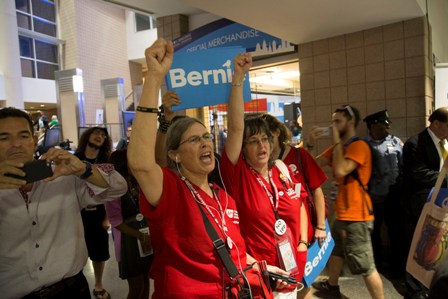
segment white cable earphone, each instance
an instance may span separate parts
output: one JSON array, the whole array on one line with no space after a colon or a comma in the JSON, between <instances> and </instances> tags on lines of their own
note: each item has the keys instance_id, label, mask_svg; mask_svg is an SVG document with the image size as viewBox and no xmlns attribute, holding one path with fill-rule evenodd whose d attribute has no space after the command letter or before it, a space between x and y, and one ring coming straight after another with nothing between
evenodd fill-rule
<instances>
[{"instance_id":1,"label":"white cable earphone","mask_svg":"<svg viewBox=\"0 0 448 299\"><path fill-rule=\"evenodd\" d=\"M176 155L175 158L176 163L180 163L178 161L178 155Z\"/></svg>"}]
</instances>

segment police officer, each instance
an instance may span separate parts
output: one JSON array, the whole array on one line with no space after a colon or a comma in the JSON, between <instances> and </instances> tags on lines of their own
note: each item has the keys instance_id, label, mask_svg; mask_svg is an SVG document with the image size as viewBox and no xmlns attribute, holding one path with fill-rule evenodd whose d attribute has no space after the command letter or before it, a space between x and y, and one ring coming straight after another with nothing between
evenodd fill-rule
<instances>
[{"instance_id":1,"label":"police officer","mask_svg":"<svg viewBox=\"0 0 448 299\"><path fill-rule=\"evenodd\" d=\"M383 251L381 233L381 228L384 221L388 229L389 237L391 248L391 257L390 262L396 265L390 264L392 270L398 273L391 273L395 276L400 276L404 274L404 268L405 258L402 253L403 242L399 240L403 238L402 222L397 218L397 214L402 214L399 197L400 193L403 142L397 137L390 134L389 131L391 122L387 110L383 110L372 114L365 117L363 121L366 123L369 133L365 138L371 147L373 163L372 174L369 184L369 193L372 200L375 218L372 240L375 262L380 271L383 267Z\"/></svg>"}]
</instances>

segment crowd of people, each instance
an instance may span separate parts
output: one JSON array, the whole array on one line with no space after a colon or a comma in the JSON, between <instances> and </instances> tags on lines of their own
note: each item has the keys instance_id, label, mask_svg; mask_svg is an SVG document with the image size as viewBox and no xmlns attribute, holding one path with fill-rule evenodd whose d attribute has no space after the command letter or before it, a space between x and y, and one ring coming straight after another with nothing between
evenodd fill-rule
<instances>
[{"instance_id":1,"label":"crowd of people","mask_svg":"<svg viewBox=\"0 0 448 299\"><path fill-rule=\"evenodd\" d=\"M430 126L404 143L389 132L391 123L387 110L377 112L364 118L369 134L364 138L356 137L356 129L361 121L360 111L351 105L340 106L332 113L329 137L325 137L321 127L311 128L304 148L291 146L292 131L275 117L265 113L245 115L243 98L244 80L252 65L251 53L240 53L234 57L224 147L216 149L213 142L214 136L200 120L186 116L176 116L170 108L182 102L174 91L165 92L162 99L163 114L158 109L159 92L173 61L174 51L172 43L159 38L145 53L148 70L134 121L126 129L126 133L113 152L111 139L106 128L94 126L83 132L75 154L53 147L39 157L52 169L48 176L33 180L23 171L23 165L33 163L38 141L32 120L26 112L13 108L0 108L0 236L3 241L0 247L0 287L3 298L91 298L113 298L102 284L105 262L110 258L108 229L112 228L115 255L120 278L127 281L129 289L127 298L147 299L150 293L149 278L154 280L153 298L242 298L242 292L251 298L312 298L312 292L303 283L308 247L315 242L321 244L327 238L328 202L322 187L327 180L326 167L339 188L332 207L336 217L330 224L335 245L328 263L329 277L313 283L313 287L326 296L342 298L339 282L344 263L353 275L361 275L371 298L385 298L381 274L386 266L393 270L388 275L406 280L407 292L404 298L439 298L437 292L444 292L447 262L443 264L430 291L405 271L405 261L420 213L448 153L448 107L439 108L430 115ZM91 291L83 272L88 256L92 262L96 284ZM319 138L331 138L333 144L321 153L313 152ZM383 241L387 238L390 245L390 254L384 255ZM41 114L37 126L50 126ZM59 124L56 117L50 125L57 128ZM383 223L387 228L387 237L382 232Z\"/></svg>"}]
</instances>

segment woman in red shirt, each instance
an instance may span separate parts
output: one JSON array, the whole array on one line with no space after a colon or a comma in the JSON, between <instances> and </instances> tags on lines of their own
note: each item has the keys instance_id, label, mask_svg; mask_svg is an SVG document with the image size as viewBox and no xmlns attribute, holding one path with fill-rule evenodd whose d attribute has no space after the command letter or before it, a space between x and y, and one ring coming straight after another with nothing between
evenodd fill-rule
<instances>
[{"instance_id":1,"label":"woman in red shirt","mask_svg":"<svg viewBox=\"0 0 448 299\"><path fill-rule=\"evenodd\" d=\"M215 184L210 184L207 177L215 165L214 150L211 135L199 120L188 117L177 120L168 130L166 140L167 168L158 166L155 156L157 120L157 105L160 86L171 65L173 57L173 44L160 38L145 52L148 70L140 102L133 125L133 132L128 151L128 159L130 167L141 188L140 199L141 211L148 219L154 253L154 258L149 277L154 279L154 298L224 298L226 294L225 286L230 282L229 276L205 228L201 212L202 210L219 236L226 244L231 259L239 271L246 267L248 259L255 260L246 254L245 244L239 230L239 220L234 199ZM286 273L280 269L270 266L269 270L279 273Z\"/></svg>"},{"instance_id":2,"label":"woman in red shirt","mask_svg":"<svg viewBox=\"0 0 448 299\"><path fill-rule=\"evenodd\" d=\"M258 260L265 260L270 264L283 268L300 281L303 276L308 242L306 210L301 201L300 197L295 192L293 185L271 161L272 143L272 135L266 123L259 117L251 117L244 119L243 86L244 76L252 64L252 59L250 53L242 53L234 59L234 73L228 108L228 133L224 151L220 162L224 183L228 191L236 200L240 221L241 232L245 240L248 253ZM296 298L296 285L280 290L285 293L289 293L288 298Z\"/></svg>"}]
</instances>

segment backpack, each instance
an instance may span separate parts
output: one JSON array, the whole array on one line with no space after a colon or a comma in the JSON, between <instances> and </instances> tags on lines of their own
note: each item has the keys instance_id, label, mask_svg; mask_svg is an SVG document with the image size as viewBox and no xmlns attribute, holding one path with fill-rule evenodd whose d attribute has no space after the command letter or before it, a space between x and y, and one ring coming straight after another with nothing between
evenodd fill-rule
<instances>
[{"instance_id":1,"label":"backpack","mask_svg":"<svg viewBox=\"0 0 448 299\"><path fill-rule=\"evenodd\" d=\"M344 185L346 185L350 176L357 181L363 190L364 192L368 194L368 190L370 185L370 181L372 177L371 173L370 172L369 180L365 186L360 180L358 170L356 167L352 172L345 176L344 183ZM371 147L369 143L362 139L356 136L354 136L351 140L346 146L350 145L353 142L357 141L361 141L365 142L368 146L370 150L371 155L371 161L370 161L372 166L371 169L373 168L373 152ZM368 210L369 214L369 215L373 215L373 210L368 204L365 198L365 196L363 196L363 200L364 200Z\"/></svg>"}]
</instances>

